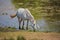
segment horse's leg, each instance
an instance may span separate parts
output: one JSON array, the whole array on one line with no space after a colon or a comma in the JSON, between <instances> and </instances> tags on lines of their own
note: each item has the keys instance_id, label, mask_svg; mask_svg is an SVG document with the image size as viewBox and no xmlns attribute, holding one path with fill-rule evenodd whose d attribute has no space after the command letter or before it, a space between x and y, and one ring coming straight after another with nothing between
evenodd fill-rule
<instances>
[{"instance_id":1,"label":"horse's leg","mask_svg":"<svg viewBox=\"0 0 60 40\"><path fill-rule=\"evenodd\" d=\"M28 21L27 19L27 23L26 30L28 30L29 19Z\"/></svg>"},{"instance_id":2,"label":"horse's leg","mask_svg":"<svg viewBox=\"0 0 60 40\"><path fill-rule=\"evenodd\" d=\"M21 29L21 22L22 22L21 18L18 18L19 24L19 29Z\"/></svg>"},{"instance_id":3,"label":"horse's leg","mask_svg":"<svg viewBox=\"0 0 60 40\"><path fill-rule=\"evenodd\" d=\"M24 30L24 19L23 21L22 30Z\"/></svg>"},{"instance_id":4,"label":"horse's leg","mask_svg":"<svg viewBox=\"0 0 60 40\"><path fill-rule=\"evenodd\" d=\"M33 25L33 30L35 33L35 29Z\"/></svg>"},{"instance_id":5,"label":"horse's leg","mask_svg":"<svg viewBox=\"0 0 60 40\"><path fill-rule=\"evenodd\" d=\"M19 21L19 29L21 29L21 21Z\"/></svg>"}]
</instances>

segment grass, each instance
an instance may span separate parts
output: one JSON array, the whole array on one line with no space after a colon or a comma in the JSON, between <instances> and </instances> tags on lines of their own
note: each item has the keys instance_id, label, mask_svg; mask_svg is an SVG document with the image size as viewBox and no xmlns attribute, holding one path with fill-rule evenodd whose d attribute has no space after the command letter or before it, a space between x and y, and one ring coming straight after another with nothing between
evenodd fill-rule
<instances>
[{"instance_id":1,"label":"grass","mask_svg":"<svg viewBox=\"0 0 60 40\"><path fill-rule=\"evenodd\" d=\"M4 32L15 31L17 29L14 27L3 27L5 28L0 27L0 32ZM3 29L3 30L2 31L2 29Z\"/></svg>"},{"instance_id":2,"label":"grass","mask_svg":"<svg viewBox=\"0 0 60 40\"><path fill-rule=\"evenodd\" d=\"M11 37L12 38L5 38L2 40L15 40L15 39Z\"/></svg>"},{"instance_id":3,"label":"grass","mask_svg":"<svg viewBox=\"0 0 60 40\"><path fill-rule=\"evenodd\" d=\"M16 37L16 40L21 40L26 40L23 36L20 36ZM14 38L13 37L7 38L6 37L2 40L15 40Z\"/></svg>"},{"instance_id":4,"label":"grass","mask_svg":"<svg viewBox=\"0 0 60 40\"><path fill-rule=\"evenodd\" d=\"M18 36L17 39L18 40L27 40L22 36Z\"/></svg>"}]
</instances>

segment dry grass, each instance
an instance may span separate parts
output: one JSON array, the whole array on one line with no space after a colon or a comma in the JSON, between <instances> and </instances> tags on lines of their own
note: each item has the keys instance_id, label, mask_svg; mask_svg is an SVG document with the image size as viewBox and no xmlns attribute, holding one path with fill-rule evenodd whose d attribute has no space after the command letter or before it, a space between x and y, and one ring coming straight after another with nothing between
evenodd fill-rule
<instances>
[{"instance_id":1,"label":"dry grass","mask_svg":"<svg viewBox=\"0 0 60 40\"><path fill-rule=\"evenodd\" d=\"M50 32L50 33L38 32L33 32L21 31L17 31L15 32L0 32L0 40L6 38L7 38L7 39L11 37L15 39L16 40L18 36L24 36L22 37L26 38L26 40L60 40L60 33Z\"/></svg>"}]
</instances>

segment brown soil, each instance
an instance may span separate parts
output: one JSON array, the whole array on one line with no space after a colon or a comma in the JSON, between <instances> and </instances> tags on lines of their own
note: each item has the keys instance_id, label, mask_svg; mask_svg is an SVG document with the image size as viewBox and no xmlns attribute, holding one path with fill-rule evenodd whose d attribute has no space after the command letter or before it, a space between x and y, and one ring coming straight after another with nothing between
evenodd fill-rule
<instances>
[{"instance_id":1,"label":"brown soil","mask_svg":"<svg viewBox=\"0 0 60 40\"><path fill-rule=\"evenodd\" d=\"M3 39L5 36L5 38L9 38L12 37L16 39L18 36L22 36L26 38L26 40L60 40L60 33L52 32L48 33L42 32L28 32L22 31L19 31L15 32L0 32L0 39Z\"/></svg>"}]
</instances>

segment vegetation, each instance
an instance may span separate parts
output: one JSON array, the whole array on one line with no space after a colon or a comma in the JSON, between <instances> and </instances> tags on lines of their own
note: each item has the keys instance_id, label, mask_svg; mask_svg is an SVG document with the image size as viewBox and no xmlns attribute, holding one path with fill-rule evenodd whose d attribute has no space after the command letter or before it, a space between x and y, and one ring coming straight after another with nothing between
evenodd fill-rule
<instances>
[{"instance_id":1,"label":"vegetation","mask_svg":"<svg viewBox=\"0 0 60 40\"><path fill-rule=\"evenodd\" d=\"M14 27L3 27L5 28L0 27L0 32L7 32L12 31L10 32L15 31L16 31L16 28Z\"/></svg>"},{"instance_id":2,"label":"vegetation","mask_svg":"<svg viewBox=\"0 0 60 40\"><path fill-rule=\"evenodd\" d=\"M36 18L34 19L39 19L43 16L44 17L49 21L59 21L60 19L60 11L59 13L60 9L59 6L60 8L60 0L12 0L12 2L15 6L17 8L22 8L20 7L25 8L27 8L31 11L32 15Z\"/></svg>"},{"instance_id":3,"label":"vegetation","mask_svg":"<svg viewBox=\"0 0 60 40\"><path fill-rule=\"evenodd\" d=\"M18 36L17 39L18 40L27 40L22 36Z\"/></svg>"},{"instance_id":4,"label":"vegetation","mask_svg":"<svg viewBox=\"0 0 60 40\"><path fill-rule=\"evenodd\" d=\"M5 38L2 40L16 40L13 38L8 38L10 39Z\"/></svg>"},{"instance_id":5,"label":"vegetation","mask_svg":"<svg viewBox=\"0 0 60 40\"><path fill-rule=\"evenodd\" d=\"M16 40L27 40L22 36L18 36ZM11 37L9 38L5 38L2 40L15 40L15 39Z\"/></svg>"}]
</instances>

